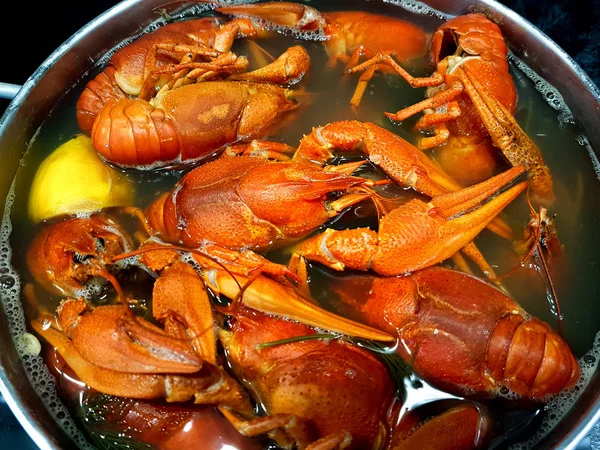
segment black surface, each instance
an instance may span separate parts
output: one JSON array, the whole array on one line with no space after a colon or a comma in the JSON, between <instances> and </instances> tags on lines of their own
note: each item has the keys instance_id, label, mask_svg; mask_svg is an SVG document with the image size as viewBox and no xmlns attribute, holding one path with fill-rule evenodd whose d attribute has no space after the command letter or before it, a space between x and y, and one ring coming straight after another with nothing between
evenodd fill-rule
<instances>
[{"instance_id":1,"label":"black surface","mask_svg":"<svg viewBox=\"0 0 600 450\"><path fill-rule=\"evenodd\" d=\"M24 13L21 2L3 2L2 11L6 25L0 28L0 40L2 47L3 70L0 76L0 81L18 84L23 84L27 79L52 52L74 33L99 14L118 3L114 0L98 0L87 2L64 0L60 2L37 2ZM554 0L550 1L528 0L502 0L499 2L514 10L538 27L575 59L594 81L600 87L600 0ZM0 112L9 104L7 100L0 100ZM17 31L6 26L7 22L15 23ZM313 5L318 6L318 0L314 0Z\"/></svg>"},{"instance_id":2,"label":"black surface","mask_svg":"<svg viewBox=\"0 0 600 450\"><path fill-rule=\"evenodd\" d=\"M597 86L600 86L600 0L583 1L577 0L559 0L547 1L525 0L500 0L501 3L510 8L531 22L539 28L569 54L586 72L590 76Z\"/></svg>"},{"instance_id":3,"label":"black surface","mask_svg":"<svg viewBox=\"0 0 600 450\"><path fill-rule=\"evenodd\" d=\"M47 57L69 37L95 17L118 2L114 1L98 0L87 2L63 0L59 2L36 2L32 5L18 2L4 2L2 6L3 25L0 29L0 40L2 47L3 70L0 75L0 81L22 85ZM500 2L514 10L538 27L575 59L594 81L600 87L600 0L593 0L585 2L577 0L556 0L547 2L534 0L505 0ZM29 450L37 448L19 424L4 401L0 398L0 448ZM0 113L4 111L9 102L0 98ZM589 448L589 441L585 443L581 448ZM319 1L314 1L312 5L317 6ZM9 23L17 28L8 27Z\"/></svg>"}]
</instances>

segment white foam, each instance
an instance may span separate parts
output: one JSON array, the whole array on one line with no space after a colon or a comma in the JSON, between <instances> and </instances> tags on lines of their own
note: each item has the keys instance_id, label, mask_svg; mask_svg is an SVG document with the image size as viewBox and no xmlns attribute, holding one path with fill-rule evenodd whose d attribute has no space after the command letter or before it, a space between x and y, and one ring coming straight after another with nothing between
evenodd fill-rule
<instances>
[{"instance_id":1,"label":"white foam","mask_svg":"<svg viewBox=\"0 0 600 450\"><path fill-rule=\"evenodd\" d=\"M576 136L576 140L580 145L585 147L591 160L593 168L595 172L597 180L600 180L600 162L589 141L587 137L583 135Z\"/></svg>"},{"instance_id":2,"label":"white foam","mask_svg":"<svg viewBox=\"0 0 600 450\"><path fill-rule=\"evenodd\" d=\"M532 69L509 50L508 55L508 60L514 64L524 75L532 81L536 90L541 94L543 99L548 103L548 105L559 112L558 118L561 123L568 124L574 124L574 117L559 91L542 78Z\"/></svg>"},{"instance_id":3,"label":"white foam","mask_svg":"<svg viewBox=\"0 0 600 450\"><path fill-rule=\"evenodd\" d=\"M93 213L95 211L82 211L74 214L75 218L82 219L89 219Z\"/></svg>"},{"instance_id":4,"label":"white foam","mask_svg":"<svg viewBox=\"0 0 600 450\"><path fill-rule=\"evenodd\" d=\"M590 380L596 371L600 360L600 332L598 332L594 340L592 348L583 356L578 359L581 375L577 383L571 388L551 397L547 398L546 409L542 422L534 435L528 440L511 445L508 450L530 450L560 422L583 393Z\"/></svg>"},{"instance_id":5,"label":"white foam","mask_svg":"<svg viewBox=\"0 0 600 450\"><path fill-rule=\"evenodd\" d=\"M21 303L21 280L11 263L12 251L10 244L10 235L12 231L12 225L9 219L11 210L14 200L14 179L6 203L0 230L0 300L6 314L10 332L17 351L21 357L25 372L32 386L56 422L80 449L94 449L77 426L58 394L55 378L51 374L43 359L36 350L36 338L27 332L25 316Z\"/></svg>"},{"instance_id":6,"label":"white foam","mask_svg":"<svg viewBox=\"0 0 600 450\"><path fill-rule=\"evenodd\" d=\"M104 278L99 277L95 277L88 280L82 289L76 289L73 293L75 297L81 297L87 299L92 299L101 295L104 287L106 286L107 282Z\"/></svg>"},{"instance_id":7,"label":"white foam","mask_svg":"<svg viewBox=\"0 0 600 450\"><path fill-rule=\"evenodd\" d=\"M429 15L434 16L446 21L456 16L445 13L433 8L426 4L416 0L383 0L383 2L395 5L413 13L423 15Z\"/></svg>"}]
</instances>

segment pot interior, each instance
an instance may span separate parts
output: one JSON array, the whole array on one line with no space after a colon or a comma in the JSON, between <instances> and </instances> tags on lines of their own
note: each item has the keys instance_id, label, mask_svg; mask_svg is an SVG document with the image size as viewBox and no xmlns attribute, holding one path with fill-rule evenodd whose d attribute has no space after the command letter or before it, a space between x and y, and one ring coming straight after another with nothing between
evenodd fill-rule
<instances>
[{"instance_id":1,"label":"pot interior","mask_svg":"<svg viewBox=\"0 0 600 450\"><path fill-rule=\"evenodd\" d=\"M411 18L430 31L451 16L482 11L500 25L510 50L510 67L519 95L515 117L541 148L555 176L557 191L556 226L567 253L566 281L559 289L564 336L571 346L582 367L582 380L574 391L551 400L543 420L536 415L529 418L537 424L539 432L511 433L508 442L495 441L500 448L565 447L584 436L598 408L598 365L600 350L596 317L600 314L600 304L594 301L597 287L595 259L600 245L600 236L594 233L600 219L595 213L600 206L599 166L596 152L600 145L600 111L598 89L572 60L530 24L495 2L449 2L434 0L424 3L412 1L356 2L356 8ZM153 8L162 6L163 2L156 0L124 1L77 33L49 58L27 82L0 121L0 204L4 204L5 212L0 238L0 295L4 307L0 314L0 374L2 393L26 429L41 448L86 448L92 445L58 395L54 382L41 356L31 353L26 345L28 328L22 300L25 245L33 229L27 218L27 193L38 165L57 146L79 132L74 118L74 105L88 79L104 67L113 50L140 34L140 30L150 31L166 22ZM389 98L366 102L375 111L390 110L395 101L399 108L423 99L423 91L402 89L398 81L386 76L375 79L368 94L377 97L377 89L395 87ZM527 311L557 327L557 312L547 301L545 291L527 295L527 280L506 284ZM294 146L312 126L355 117L346 110L334 113L319 107L299 119L298 125L276 136ZM308 80L309 86L332 105L336 105L336 78L326 74ZM327 59L320 42L306 42L310 48L313 67L325 66ZM157 190L165 190L180 177L180 173L162 177L141 201L149 201ZM201 14L207 6L182 4L167 12L172 16ZM379 124L409 140L415 140L408 123L401 128L380 119ZM323 11L349 8L346 2L330 0L319 4ZM484 253L499 258L502 250L484 243ZM281 44L265 44L272 53L294 41L291 36ZM352 92L355 80L344 82L348 93ZM324 287L331 281L326 273L320 277ZM505 419L523 423L523 419L507 415ZM424 72L429 69L424 65L415 69ZM513 212L523 213L524 204ZM377 120L374 112L367 120Z\"/></svg>"}]
</instances>

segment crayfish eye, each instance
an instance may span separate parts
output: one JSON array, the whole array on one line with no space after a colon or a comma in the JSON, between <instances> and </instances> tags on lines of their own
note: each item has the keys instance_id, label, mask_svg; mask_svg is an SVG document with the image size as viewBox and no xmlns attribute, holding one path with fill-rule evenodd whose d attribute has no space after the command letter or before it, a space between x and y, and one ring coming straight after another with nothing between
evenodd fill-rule
<instances>
[{"instance_id":1,"label":"crayfish eye","mask_svg":"<svg viewBox=\"0 0 600 450\"><path fill-rule=\"evenodd\" d=\"M102 238L95 238L95 244L96 252L101 253L105 251L105 240Z\"/></svg>"}]
</instances>

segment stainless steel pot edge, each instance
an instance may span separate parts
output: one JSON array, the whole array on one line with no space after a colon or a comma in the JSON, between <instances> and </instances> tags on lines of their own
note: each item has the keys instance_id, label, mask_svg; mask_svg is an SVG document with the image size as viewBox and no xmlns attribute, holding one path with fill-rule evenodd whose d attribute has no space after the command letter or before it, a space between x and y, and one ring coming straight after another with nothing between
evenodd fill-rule
<instances>
[{"instance_id":1,"label":"stainless steel pot edge","mask_svg":"<svg viewBox=\"0 0 600 450\"><path fill-rule=\"evenodd\" d=\"M578 75L579 78L585 83L586 87L600 103L600 90L599 88L577 62L547 35L532 23L512 10L495 0L480 0L482 4L497 10L506 18L525 27L529 32L531 36L536 36L538 40L543 41L550 46L553 52Z\"/></svg>"},{"instance_id":2,"label":"stainless steel pot edge","mask_svg":"<svg viewBox=\"0 0 600 450\"><path fill-rule=\"evenodd\" d=\"M495 0L481 0L481 4L490 9L496 10L503 16L504 20L510 20L527 30L529 37L535 37L539 42L544 44L577 75L587 90L596 99L598 115L596 117L596 124L600 119L600 90L579 64L549 37L542 31L530 22L512 10L506 7ZM555 449L575 450L580 442L587 436L593 427L600 419L600 398L596 398L595 402L588 409L585 414L580 417L575 427L571 429L557 445ZM522 55L518 55L523 59L528 60ZM584 124L584 126L588 131L590 128ZM598 151L596 148L596 158ZM569 105L573 103L566 103Z\"/></svg>"},{"instance_id":3,"label":"stainless steel pot edge","mask_svg":"<svg viewBox=\"0 0 600 450\"><path fill-rule=\"evenodd\" d=\"M0 392L11 410L19 422L34 442L38 445L41 450L50 450L58 448L50 444L51 440L47 435L46 430L42 427L38 425L37 421L29 411L23 412L20 407L21 402L20 401L17 394L14 395L4 383L3 380L2 372L0 372Z\"/></svg>"},{"instance_id":4,"label":"stainless steel pot edge","mask_svg":"<svg viewBox=\"0 0 600 450\"><path fill-rule=\"evenodd\" d=\"M132 5L143 0L126 0L96 18L75 34L53 53L27 81L7 109L0 123L0 136L4 133L5 129L14 117L18 108L25 100L36 83L51 67L58 60L68 51L70 47L95 29L104 25ZM595 99L600 103L600 92L598 88L576 62L542 32L529 22L507 8L493 0L482 0L481 5L493 15L497 13L518 24L530 33L553 53L576 74ZM40 424L38 417L30 411L21 411L22 400L20 394L12 387L5 384L5 369L0 366L0 391L20 422L36 443L41 449L60 448L56 442ZM573 449L576 445L589 431L595 422L600 418L599 402L597 398L578 425L567 434L563 442L559 444L559 448ZM453 14L458 14L466 12L467 2L458 1L454 4L462 9L454 8ZM426 3L433 5L438 2L433 0ZM435 6L441 10L448 9Z\"/></svg>"},{"instance_id":5,"label":"stainless steel pot edge","mask_svg":"<svg viewBox=\"0 0 600 450\"><path fill-rule=\"evenodd\" d=\"M142 0L124 0L91 21L75 33L49 56L22 86L13 99L0 119L0 136L4 134L15 118L19 108L25 101L38 81L50 70L55 63L59 60L78 42L95 30L105 26L112 20ZM0 392L17 419L31 438L41 450L62 450L68 443L62 440L57 440L57 429L51 430L46 427L40 414L30 408L26 407L23 393L16 389L14 385L6 382L9 378L4 365L0 365ZM3 313L2 322L7 325L6 318ZM0 206L4 205L5 199L0 200ZM44 409L42 415L50 415Z\"/></svg>"}]
</instances>

